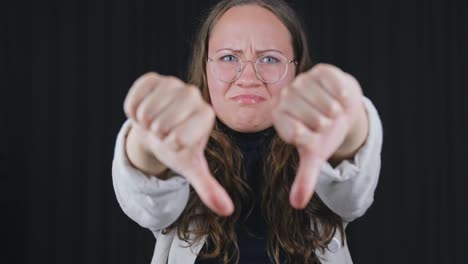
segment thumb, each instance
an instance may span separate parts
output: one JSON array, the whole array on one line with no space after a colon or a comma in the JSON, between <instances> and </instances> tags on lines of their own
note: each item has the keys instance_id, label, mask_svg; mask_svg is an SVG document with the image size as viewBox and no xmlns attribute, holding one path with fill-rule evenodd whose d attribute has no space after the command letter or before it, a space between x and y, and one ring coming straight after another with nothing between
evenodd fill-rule
<instances>
[{"instance_id":1,"label":"thumb","mask_svg":"<svg viewBox=\"0 0 468 264\"><path fill-rule=\"evenodd\" d=\"M298 169L293 184L291 188L290 197L290 202L293 207L297 209L304 209L309 202L313 194L316 184L319 173L320 168L324 160L321 159L311 151L301 147L302 148L298 148L300 160Z\"/></svg>"},{"instance_id":2,"label":"thumb","mask_svg":"<svg viewBox=\"0 0 468 264\"><path fill-rule=\"evenodd\" d=\"M197 162L194 167L190 169L190 172L186 173L186 177L189 181L197 193L204 204L213 211L219 215L223 216L227 216L233 213L234 209L234 206L232 201L225 189L221 185L214 177L209 170L208 164L204 155L201 153L197 155Z\"/></svg>"}]
</instances>

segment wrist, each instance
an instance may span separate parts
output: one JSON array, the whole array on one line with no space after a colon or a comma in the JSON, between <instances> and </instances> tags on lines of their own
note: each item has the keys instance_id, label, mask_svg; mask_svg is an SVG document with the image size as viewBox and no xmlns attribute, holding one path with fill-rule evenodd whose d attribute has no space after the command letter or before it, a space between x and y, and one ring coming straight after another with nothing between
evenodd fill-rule
<instances>
[{"instance_id":1,"label":"wrist","mask_svg":"<svg viewBox=\"0 0 468 264\"><path fill-rule=\"evenodd\" d=\"M165 178L165 172L167 171L167 167L158 160L154 155L147 147L141 136L137 133L136 129L132 128L127 134L126 141L126 150L127 158L131 164L131 165L144 173L148 175L152 175L161 178Z\"/></svg>"},{"instance_id":2,"label":"wrist","mask_svg":"<svg viewBox=\"0 0 468 264\"><path fill-rule=\"evenodd\" d=\"M331 159L336 163L346 159L352 159L358 151L364 144L367 138L369 128L369 124L368 115L366 110L364 106L360 110L359 114L339 148L336 150Z\"/></svg>"}]
</instances>

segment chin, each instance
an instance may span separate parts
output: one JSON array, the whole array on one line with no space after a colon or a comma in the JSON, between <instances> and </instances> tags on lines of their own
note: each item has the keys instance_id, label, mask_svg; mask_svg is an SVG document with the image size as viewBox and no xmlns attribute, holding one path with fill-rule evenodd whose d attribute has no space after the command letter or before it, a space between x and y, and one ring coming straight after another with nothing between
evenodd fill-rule
<instances>
[{"instance_id":1,"label":"chin","mask_svg":"<svg viewBox=\"0 0 468 264\"><path fill-rule=\"evenodd\" d=\"M272 119L270 115L264 114L270 112L270 110L265 108L261 109L252 107L232 107L225 109L217 109L223 111L216 111L217 116L221 119L224 124L233 129L239 132L249 133L250 132L257 132L265 129L272 126Z\"/></svg>"},{"instance_id":2,"label":"chin","mask_svg":"<svg viewBox=\"0 0 468 264\"><path fill-rule=\"evenodd\" d=\"M243 120L235 120L232 124L232 125L228 124L231 128L237 131L247 133L253 132L257 132L265 129L271 126L271 122L265 122L265 120L255 120L245 119L247 120L241 119Z\"/></svg>"}]
</instances>

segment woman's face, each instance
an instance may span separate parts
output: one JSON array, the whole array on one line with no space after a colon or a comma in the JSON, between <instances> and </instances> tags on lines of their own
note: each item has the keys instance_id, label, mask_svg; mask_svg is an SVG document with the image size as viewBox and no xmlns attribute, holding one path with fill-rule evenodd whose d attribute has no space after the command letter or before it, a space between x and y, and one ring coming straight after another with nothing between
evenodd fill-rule
<instances>
[{"instance_id":1,"label":"woman's face","mask_svg":"<svg viewBox=\"0 0 468 264\"><path fill-rule=\"evenodd\" d=\"M266 55L262 61L268 63L272 58L283 57L287 60L294 60L291 36L288 30L276 16L266 9L255 5L245 5L229 9L220 19L212 30L208 45L208 58L220 58L224 62L231 62L235 57L230 55L235 55L245 61L252 61L252 63L247 62L240 76L237 80L228 83L219 80L219 76L214 76L210 67L214 67L211 62L207 63L206 71L210 96L213 108L218 118L229 127L240 132L256 132L272 126L271 112L281 89L290 83L294 78L296 69L294 63L288 64L288 70L283 79L275 83L266 83L259 79L255 73L254 64L258 57Z\"/></svg>"}]
</instances>

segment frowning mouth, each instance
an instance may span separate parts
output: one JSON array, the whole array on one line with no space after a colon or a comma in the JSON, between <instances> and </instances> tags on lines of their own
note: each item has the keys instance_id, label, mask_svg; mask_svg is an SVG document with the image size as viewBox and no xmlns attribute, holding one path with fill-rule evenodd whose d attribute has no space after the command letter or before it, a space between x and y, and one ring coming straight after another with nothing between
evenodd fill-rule
<instances>
[{"instance_id":1,"label":"frowning mouth","mask_svg":"<svg viewBox=\"0 0 468 264\"><path fill-rule=\"evenodd\" d=\"M255 104L260 103L266 100L264 97L256 95L250 94L242 94L229 98L232 100L241 104Z\"/></svg>"}]
</instances>

